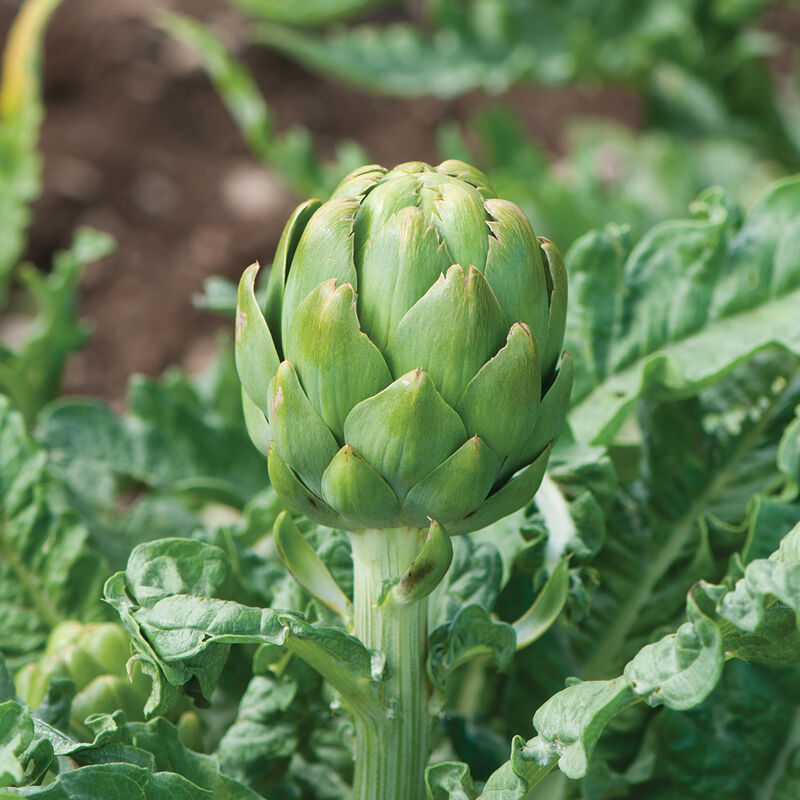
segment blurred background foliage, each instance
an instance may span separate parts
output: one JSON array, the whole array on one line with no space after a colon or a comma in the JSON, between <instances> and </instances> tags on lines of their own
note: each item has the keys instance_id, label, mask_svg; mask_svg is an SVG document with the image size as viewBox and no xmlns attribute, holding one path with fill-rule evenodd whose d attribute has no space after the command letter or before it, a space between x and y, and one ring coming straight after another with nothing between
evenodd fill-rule
<instances>
[{"instance_id":1,"label":"blurred background foliage","mask_svg":"<svg viewBox=\"0 0 800 800\"><path fill-rule=\"evenodd\" d=\"M123 401L126 376L136 370L154 376L178 361L195 370L213 359L220 322L191 308L188 295L202 308L231 311L232 281L245 263L268 260L292 204L309 195L325 197L348 170L365 161L464 158L484 168L497 192L517 202L563 253L587 230L622 220L635 240L660 219L681 216L694 197L709 185L719 185L746 210L770 181L800 168L799 3L762 0L568 0L344 0L298 3L275 0L126 0L102 10L88 0L73 0L54 17L44 81L49 117L44 121L36 72L44 28L59 2L29 2L6 52L10 61L0 102L0 301L5 309L0 331L0 385L29 419L57 390L63 372L65 390ZM110 252L110 240L81 238L68 258L55 255L69 248L76 228L90 225L112 234L120 245L114 255L84 271L83 265ZM80 307L98 333L90 340L76 329L62 337L55 317L76 311L81 282ZM24 353L38 349L52 363L34 376ZM45 281L19 262L22 256L41 265L60 263ZM0 25L13 19L17 0L0 0ZM143 319L152 337L129 337ZM80 50L87 56L78 63L69 54ZM89 345L67 362L66 354Z\"/></svg>"}]
</instances>

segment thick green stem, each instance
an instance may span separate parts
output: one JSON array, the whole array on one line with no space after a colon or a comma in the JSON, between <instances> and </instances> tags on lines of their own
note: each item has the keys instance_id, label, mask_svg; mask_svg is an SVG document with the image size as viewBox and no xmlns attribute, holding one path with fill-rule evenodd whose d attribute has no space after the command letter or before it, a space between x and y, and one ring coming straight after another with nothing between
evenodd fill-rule
<instances>
[{"instance_id":1,"label":"thick green stem","mask_svg":"<svg viewBox=\"0 0 800 800\"><path fill-rule=\"evenodd\" d=\"M420 800L423 795L423 775L429 752L430 717L428 709L428 685L425 668L427 629L427 599L404 605L388 602L382 607L378 605L384 582L399 580L421 548L427 532L404 528L400 529L362 531L351 535L354 566L354 633L367 647L384 652L388 678L380 685L379 696L386 715L378 722L356 718L356 749L353 800Z\"/></svg>"}]
</instances>

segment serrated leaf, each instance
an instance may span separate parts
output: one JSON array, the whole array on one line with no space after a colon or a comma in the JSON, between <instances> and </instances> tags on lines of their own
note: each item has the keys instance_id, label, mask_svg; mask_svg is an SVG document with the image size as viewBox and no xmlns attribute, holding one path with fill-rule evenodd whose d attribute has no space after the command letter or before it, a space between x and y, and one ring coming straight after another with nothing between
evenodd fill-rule
<instances>
[{"instance_id":1,"label":"serrated leaf","mask_svg":"<svg viewBox=\"0 0 800 800\"><path fill-rule=\"evenodd\" d=\"M787 642L796 642L800 624L800 616L797 612L800 590L800 530L799 523L782 541L780 548L767 559L753 560L735 587L703 585L687 596L688 621L677 632L643 648L626 667L624 675L609 681L576 681L552 697L535 713L533 723L539 735L526 743L522 752L544 771L536 776L537 782L556 761L566 776L577 780L587 774L594 749L606 725L628 707L644 699L651 705L664 704L673 709L688 709L699 705L714 689L722 673L724 654L736 655L735 645L741 635L758 630L770 608L788 608L793 620L791 629L784 627L776 640L752 644L753 655L772 656L776 647L784 657ZM487 788L495 776L505 781L511 776L519 777L511 760L488 779ZM498 795L508 800L521 800L534 784L521 784L516 794ZM791 663L800 663L800 651L795 648ZM750 651L738 653L740 657L750 657Z\"/></svg>"},{"instance_id":2,"label":"serrated leaf","mask_svg":"<svg viewBox=\"0 0 800 800\"><path fill-rule=\"evenodd\" d=\"M219 598L229 577L228 561L220 548L190 540L163 540L134 549L126 572L112 577L106 584L106 598L119 613L140 655L156 667L161 681L194 695L201 702L207 702L224 666L230 645L234 643L264 643L285 646L321 673L342 695L343 701L359 714L381 713L372 688L382 667L358 639L337 628L308 623L300 615L252 607ZM149 711L155 707L152 696Z\"/></svg>"},{"instance_id":3,"label":"serrated leaf","mask_svg":"<svg viewBox=\"0 0 800 800\"><path fill-rule=\"evenodd\" d=\"M779 666L797 663L800 659L800 523L781 542L779 549L768 558L755 559L746 566L744 574L732 587L701 582L696 594L698 603L714 616L716 624L721 626L723 634L722 645L726 653L750 661ZM713 612L708 611L713 602Z\"/></svg>"},{"instance_id":4,"label":"serrated leaf","mask_svg":"<svg viewBox=\"0 0 800 800\"><path fill-rule=\"evenodd\" d=\"M586 678L612 675L651 636L654 626L668 622L681 608L683 595L694 582L709 575L708 552L700 559L709 528L730 530L745 529L757 507L747 505L752 497L783 482L776 465L776 454L786 423L794 416L793 407L800 398L796 358L764 354L737 368L731 375L693 399L663 404L639 403L638 426L641 438L641 478L627 487L622 499L607 518L608 533L605 547L593 563L603 578L590 617L573 644L581 652ZM800 513L800 507L786 504L786 514ZM717 574L722 574L725 566L720 563Z\"/></svg>"},{"instance_id":5,"label":"serrated leaf","mask_svg":"<svg viewBox=\"0 0 800 800\"><path fill-rule=\"evenodd\" d=\"M465 763L445 762L429 766L426 770L425 777L425 786L428 800L475 800L477 793L469 773L469 768Z\"/></svg>"},{"instance_id":6,"label":"serrated leaf","mask_svg":"<svg viewBox=\"0 0 800 800\"><path fill-rule=\"evenodd\" d=\"M89 532L73 512L61 511L62 503L57 484L50 472L44 454L26 434L22 417L11 408L6 398L0 395L0 649L12 666L30 657L43 647L49 631L68 616L88 620L104 615L99 594L106 568L93 547Z\"/></svg>"},{"instance_id":7,"label":"serrated leaf","mask_svg":"<svg viewBox=\"0 0 800 800\"><path fill-rule=\"evenodd\" d=\"M643 648L625 667L624 675L637 694L645 694L648 704L655 706L662 704L677 710L692 708L702 702L718 682L723 666L722 637L718 628L712 621L696 611L694 605L690 604L691 620L682 625L675 634L670 634L657 642Z\"/></svg>"},{"instance_id":8,"label":"serrated leaf","mask_svg":"<svg viewBox=\"0 0 800 800\"><path fill-rule=\"evenodd\" d=\"M221 419L186 378L176 370L158 381L139 377L131 381L128 392L128 415L118 417L103 403L94 399L60 400L50 405L40 417L38 438L65 472L72 487L78 494L95 495L98 473L111 482L132 478L154 488L197 493L212 499L222 499L234 505L242 505L264 485L266 471L242 427L234 428ZM90 485L79 485L78 480L89 474Z\"/></svg>"},{"instance_id":9,"label":"serrated leaf","mask_svg":"<svg viewBox=\"0 0 800 800\"><path fill-rule=\"evenodd\" d=\"M114 250L114 240L108 234L85 228L77 230L70 250L57 252L53 258L53 269L46 275L29 264L20 271L20 279L36 310L27 324L24 340L18 349L8 351L0 345L0 390L10 396L16 408L22 412L29 424L44 405L58 395L66 363L69 356L84 345L88 337L87 327L77 319L78 282L86 264L104 257Z\"/></svg>"},{"instance_id":10,"label":"serrated leaf","mask_svg":"<svg viewBox=\"0 0 800 800\"><path fill-rule=\"evenodd\" d=\"M628 256L621 271L609 266L603 269L619 278L604 299L593 300L614 311L612 321L591 333L573 317L568 329L566 349L611 352L604 371L596 361L590 392L574 393L570 423L578 440L594 443L609 443L624 421L637 397L644 395L664 400L688 396L723 376L758 352L777 348L800 354L800 319L794 311L799 301L800 257L788 255L780 270L772 268L772 259L784 236L795 236L792 227L776 228L776 220L800 213L800 177L772 184L738 228L728 233L733 224L719 198L707 194L695 220L666 223L653 229ZM579 273L592 262L585 247L576 244L574 250L582 255L579 264L566 258L571 270ZM670 289L671 303L664 304L665 286L692 292L691 300ZM693 275L691 283L682 276L688 271Z\"/></svg>"},{"instance_id":11,"label":"serrated leaf","mask_svg":"<svg viewBox=\"0 0 800 800\"><path fill-rule=\"evenodd\" d=\"M380 28L365 26L335 31L325 37L306 33L288 26L271 23L258 25L255 35L257 41L280 51L311 69L355 85L369 91L398 96L416 96L429 94L442 98L451 97L477 87L498 91L507 88L531 69L532 53L505 52L477 53L474 44L441 32L428 40L410 25L396 24Z\"/></svg>"},{"instance_id":12,"label":"serrated leaf","mask_svg":"<svg viewBox=\"0 0 800 800\"><path fill-rule=\"evenodd\" d=\"M727 665L718 687L700 707L686 713L666 709L650 718L641 736L637 755L621 777L629 795L647 797L666 791L667 796L697 799L712 797L716 800L733 800L742 796L742 787L750 785L752 796L774 797L769 788L786 768L785 757L789 755L796 715L795 699L785 687L797 681L797 672L777 671L735 661Z\"/></svg>"},{"instance_id":13,"label":"serrated leaf","mask_svg":"<svg viewBox=\"0 0 800 800\"><path fill-rule=\"evenodd\" d=\"M81 800L81 798L102 796L122 800L141 800L145 797L149 800L211 800L214 796L212 792L201 788L178 774L167 772L154 773L145 768L125 763L115 763L86 766L59 775L54 782L45 787L34 787L18 790L17 795L44 800Z\"/></svg>"},{"instance_id":14,"label":"serrated leaf","mask_svg":"<svg viewBox=\"0 0 800 800\"><path fill-rule=\"evenodd\" d=\"M445 686L448 678L458 667L479 656L491 655L494 660L496 668L501 671L508 668L513 657L516 641L513 628L506 623L493 621L485 609L477 605L469 605L460 609L450 622L437 628L430 633L427 666L428 674L432 682L441 688Z\"/></svg>"},{"instance_id":15,"label":"serrated leaf","mask_svg":"<svg viewBox=\"0 0 800 800\"><path fill-rule=\"evenodd\" d=\"M501 556L496 545L489 541L476 544L474 535L453 538L453 561L443 581L432 595L429 605L429 626L433 629L452 620L458 611L463 607L473 604L479 605L488 611L492 609L499 593L503 574L503 564ZM490 527L490 534L496 531L503 520Z\"/></svg>"}]
</instances>

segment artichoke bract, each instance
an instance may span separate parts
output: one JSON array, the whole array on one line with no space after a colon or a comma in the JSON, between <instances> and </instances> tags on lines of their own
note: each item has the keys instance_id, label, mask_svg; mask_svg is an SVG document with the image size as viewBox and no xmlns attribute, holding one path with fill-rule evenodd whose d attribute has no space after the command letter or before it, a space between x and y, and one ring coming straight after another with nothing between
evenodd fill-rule
<instances>
[{"instance_id":1,"label":"artichoke bract","mask_svg":"<svg viewBox=\"0 0 800 800\"><path fill-rule=\"evenodd\" d=\"M464 162L449 160L435 167L417 161L388 169L368 165L346 176L327 203L311 200L298 206L283 231L261 306L255 294L256 263L246 270L239 285L236 336L236 357L248 429L255 444L267 455L270 480L287 505L322 524L354 531L364 528L426 527L434 519L453 535L480 529L530 501L543 476L553 442L563 425L572 381L572 361L562 352L568 285L562 259L551 241L535 235L526 215L513 203L494 197L484 174Z\"/></svg>"}]
</instances>

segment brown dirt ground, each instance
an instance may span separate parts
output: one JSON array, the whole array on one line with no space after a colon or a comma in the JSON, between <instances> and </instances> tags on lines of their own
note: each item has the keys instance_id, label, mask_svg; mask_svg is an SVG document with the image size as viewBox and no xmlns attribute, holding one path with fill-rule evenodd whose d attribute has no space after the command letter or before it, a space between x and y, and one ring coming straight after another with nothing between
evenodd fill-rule
<instances>
[{"instance_id":1,"label":"brown dirt ground","mask_svg":"<svg viewBox=\"0 0 800 800\"><path fill-rule=\"evenodd\" d=\"M27 258L46 266L53 251L68 244L76 225L90 225L111 232L119 241L116 253L87 270L81 288L80 312L95 328L88 348L70 361L63 391L120 400L130 373L158 374L171 363L200 367L214 351L216 331L231 324L195 309L191 301L208 275L223 275L235 280L244 266L256 259L269 263L284 221L298 199L252 157L195 58L152 25L149 15L158 8L173 7L209 23L235 45L243 41L243 22L223 0L66 0L52 21L46 40L45 86L46 118L40 139L44 158L44 193L36 205ZM280 130L299 123L308 127L324 156L343 138L357 138L376 161L389 165L410 159L437 160L434 131L442 120L465 121L494 98L477 93L452 101L387 99L363 94L310 74L277 54L239 44L236 49L254 71ZM635 97L624 90L589 88L561 90L515 89L505 99L516 107L530 133L558 153L566 122L576 114L601 115L637 125L641 112ZM0 34L5 32L19 0L0 0Z\"/></svg>"}]
</instances>

